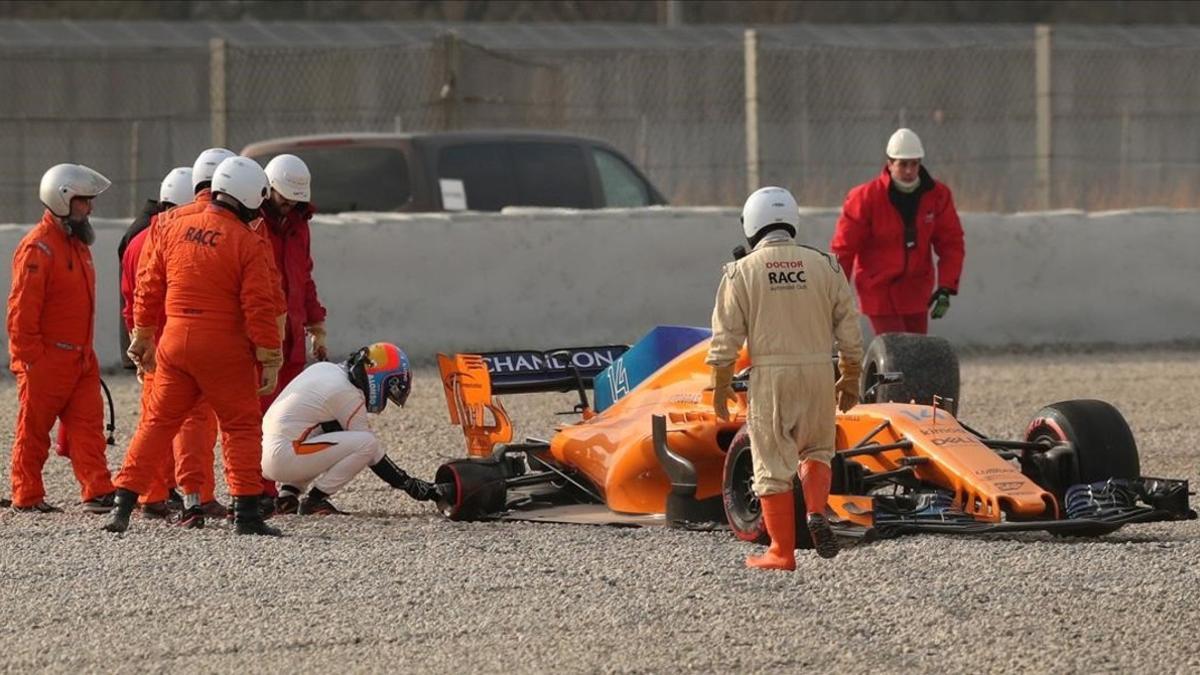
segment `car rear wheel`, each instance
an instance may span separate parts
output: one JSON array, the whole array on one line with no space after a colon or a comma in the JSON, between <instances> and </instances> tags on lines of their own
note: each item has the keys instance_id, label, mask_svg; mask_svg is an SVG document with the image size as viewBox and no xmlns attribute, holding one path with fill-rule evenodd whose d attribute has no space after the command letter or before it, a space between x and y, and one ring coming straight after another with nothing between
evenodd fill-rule
<instances>
[{"instance_id":1,"label":"car rear wheel","mask_svg":"<svg viewBox=\"0 0 1200 675\"><path fill-rule=\"evenodd\" d=\"M726 455L723 473L723 500L726 517L735 536L741 540L764 545L771 543L763 521L760 500L753 490L753 464L750 440L747 428L743 427L732 440ZM811 538L807 529L804 499L798 476L793 476L793 492L795 496L796 531L796 544L799 549L812 549Z\"/></svg>"},{"instance_id":2,"label":"car rear wheel","mask_svg":"<svg viewBox=\"0 0 1200 675\"><path fill-rule=\"evenodd\" d=\"M460 459L441 465L434 476L437 484L449 484L454 486L450 493L442 495L438 502L439 509L449 520L462 521L477 520L502 513L506 509L507 501L506 467L500 462L490 459Z\"/></svg>"},{"instance_id":3,"label":"car rear wheel","mask_svg":"<svg viewBox=\"0 0 1200 675\"><path fill-rule=\"evenodd\" d=\"M957 416L959 402L960 380L958 359L950 343L941 337L905 333L892 333L877 336L870 344L865 354L860 394L866 403L889 402L931 404L935 395L943 399L943 408ZM868 398L867 393L875 373L898 372L903 373L903 382L877 386L874 395Z\"/></svg>"},{"instance_id":4,"label":"car rear wheel","mask_svg":"<svg viewBox=\"0 0 1200 675\"><path fill-rule=\"evenodd\" d=\"M1059 402L1044 407L1036 413L1027 427L1026 440L1032 442L1067 442L1073 447L1073 453L1054 451L1033 454L1022 466L1023 472L1044 488L1061 497L1072 484L1101 482L1111 478L1135 479L1140 477L1140 460L1133 434L1121 413L1112 405L1104 401L1084 399Z\"/></svg>"}]
</instances>

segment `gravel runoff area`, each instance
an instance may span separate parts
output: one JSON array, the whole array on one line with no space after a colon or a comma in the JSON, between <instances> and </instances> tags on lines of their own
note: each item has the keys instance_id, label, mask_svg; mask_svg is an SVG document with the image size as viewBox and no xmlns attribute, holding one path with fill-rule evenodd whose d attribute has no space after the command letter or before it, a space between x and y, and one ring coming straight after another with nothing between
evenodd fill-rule
<instances>
[{"instance_id":1,"label":"gravel runoff area","mask_svg":"<svg viewBox=\"0 0 1200 675\"><path fill-rule=\"evenodd\" d=\"M83 513L66 460L53 456L46 468L49 500L68 509L54 516L0 513L0 671L399 671L403 672L692 671L928 671L1177 672L1200 670L1200 522L1132 526L1094 541L1028 534L991 537L920 536L849 547L832 563L802 551L795 574L744 570L743 557L757 549L724 533L517 523L452 524L365 473L334 499L351 517L276 517L287 538L235 537L224 523L196 533L137 518L124 538L99 531L104 517ZM1129 419L1141 449L1143 473L1197 481L1200 438L1187 382L1200 377L1200 351L1157 349L964 356L962 418L987 434L1015 438L1040 405L1069 398L1097 397L1113 402ZM435 370L420 369L408 409L387 411L376 423L395 460L415 473L429 477L441 461L464 453L461 432L449 426ZM519 432L545 436L572 400L560 396L508 398ZM138 385L131 376L109 376L118 407L118 446L109 456L115 468L137 420ZM16 404L12 377L0 387L0 461L7 469Z\"/></svg>"}]
</instances>

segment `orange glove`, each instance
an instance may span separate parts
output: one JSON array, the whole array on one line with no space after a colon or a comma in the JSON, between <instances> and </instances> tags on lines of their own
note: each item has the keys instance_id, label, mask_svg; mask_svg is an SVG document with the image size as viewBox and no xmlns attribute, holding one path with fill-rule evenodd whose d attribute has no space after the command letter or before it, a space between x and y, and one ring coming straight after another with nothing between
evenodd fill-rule
<instances>
[{"instance_id":1,"label":"orange glove","mask_svg":"<svg viewBox=\"0 0 1200 675\"><path fill-rule=\"evenodd\" d=\"M256 347L256 357L262 368L259 388L257 392L259 396L266 396L274 392L278 383L278 373L283 361L282 354L282 349L271 349Z\"/></svg>"},{"instance_id":2,"label":"orange glove","mask_svg":"<svg viewBox=\"0 0 1200 675\"><path fill-rule=\"evenodd\" d=\"M733 364L726 366L713 366L712 373L713 406L716 417L727 422L731 417L728 407L728 402L732 400L736 401L737 397L732 388Z\"/></svg>"},{"instance_id":3,"label":"orange glove","mask_svg":"<svg viewBox=\"0 0 1200 675\"><path fill-rule=\"evenodd\" d=\"M840 376L835 385L837 403L837 409L845 413L859 403L859 382L861 375L861 364L850 362L843 358L839 358L838 364Z\"/></svg>"},{"instance_id":4,"label":"orange glove","mask_svg":"<svg viewBox=\"0 0 1200 675\"><path fill-rule=\"evenodd\" d=\"M305 328L312 341L312 354L315 360L320 361L327 361L326 332L324 322L322 322L309 325Z\"/></svg>"},{"instance_id":5,"label":"orange glove","mask_svg":"<svg viewBox=\"0 0 1200 675\"><path fill-rule=\"evenodd\" d=\"M137 367L139 375L144 372L153 372L155 368L155 345L154 338L156 330L152 327L135 327L130 336L130 344L127 350L127 354L130 359Z\"/></svg>"}]
</instances>

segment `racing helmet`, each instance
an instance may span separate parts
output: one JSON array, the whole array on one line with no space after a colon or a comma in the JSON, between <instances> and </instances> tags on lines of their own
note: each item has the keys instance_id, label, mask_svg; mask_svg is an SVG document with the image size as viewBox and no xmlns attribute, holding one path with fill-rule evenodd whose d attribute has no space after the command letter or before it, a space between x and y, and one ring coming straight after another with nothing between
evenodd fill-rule
<instances>
[{"instance_id":1,"label":"racing helmet","mask_svg":"<svg viewBox=\"0 0 1200 675\"><path fill-rule=\"evenodd\" d=\"M193 171L191 167L176 167L165 176L160 186L159 201L176 206L187 204L194 200L194 193L192 183L192 177Z\"/></svg>"},{"instance_id":2,"label":"racing helmet","mask_svg":"<svg viewBox=\"0 0 1200 675\"><path fill-rule=\"evenodd\" d=\"M350 381L364 393L366 401L366 408L369 413L378 414L384 409L388 399L403 408L411 390L412 376L408 357L404 351L392 343L380 342L359 349L345 364Z\"/></svg>"},{"instance_id":3,"label":"racing helmet","mask_svg":"<svg viewBox=\"0 0 1200 675\"><path fill-rule=\"evenodd\" d=\"M746 238L754 246L767 233L774 230L785 230L795 238L799 224L799 208L795 199L788 190L778 187L764 187L757 190L749 196L744 204L741 221Z\"/></svg>"},{"instance_id":4,"label":"racing helmet","mask_svg":"<svg viewBox=\"0 0 1200 675\"><path fill-rule=\"evenodd\" d=\"M889 159L922 159L924 155L923 145L916 133L907 128L900 128L893 133L886 146L886 154Z\"/></svg>"},{"instance_id":5,"label":"racing helmet","mask_svg":"<svg viewBox=\"0 0 1200 675\"><path fill-rule=\"evenodd\" d=\"M213 180L217 167L226 159L236 156L232 151L224 148L211 148L202 152L195 161L192 168L192 187L194 192L198 190L201 184Z\"/></svg>"},{"instance_id":6,"label":"racing helmet","mask_svg":"<svg viewBox=\"0 0 1200 675\"><path fill-rule=\"evenodd\" d=\"M70 206L71 200L78 197L89 198L96 197L110 187L111 183L105 176L83 165L64 163L53 166L45 172L41 179L39 187L39 196L42 203L54 215L60 218L67 218L70 214Z\"/></svg>"},{"instance_id":7,"label":"racing helmet","mask_svg":"<svg viewBox=\"0 0 1200 675\"><path fill-rule=\"evenodd\" d=\"M289 154L281 154L270 160L266 166L265 170L270 186L284 198L293 202L309 202L311 195L311 174L306 164L299 157Z\"/></svg>"},{"instance_id":8,"label":"racing helmet","mask_svg":"<svg viewBox=\"0 0 1200 675\"><path fill-rule=\"evenodd\" d=\"M212 178L212 194L226 194L235 199L246 209L253 211L259 209L267 194L268 186L265 172L254 160L239 156L232 156L221 162Z\"/></svg>"}]
</instances>

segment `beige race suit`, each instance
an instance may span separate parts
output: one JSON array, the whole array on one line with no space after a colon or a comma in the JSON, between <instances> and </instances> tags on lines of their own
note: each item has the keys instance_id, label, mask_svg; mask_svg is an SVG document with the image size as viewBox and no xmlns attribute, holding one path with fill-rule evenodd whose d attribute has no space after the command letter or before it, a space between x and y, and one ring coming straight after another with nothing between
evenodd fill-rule
<instances>
[{"instance_id":1,"label":"beige race suit","mask_svg":"<svg viewBox=\"0 0 1200 675\"><path fill-rule=\"evenodd\" d=\"M857 308L847 280L833 258L817 250L795 244L790 238L767 237L749 255L725 266L712 317L713 336L706 363L717 367L733 364L743 343L747 342L751 363L748 423L754 470L754 491L761 496L789 491L799 462L808 459L829 463L833 455L835 436L835 394L831 360L835 339L840 359L859 365L864 355Z\"/></svg>"}]
</instances>

